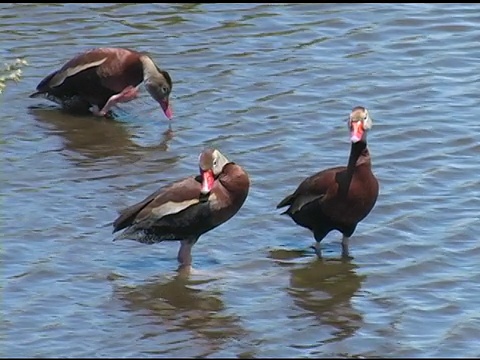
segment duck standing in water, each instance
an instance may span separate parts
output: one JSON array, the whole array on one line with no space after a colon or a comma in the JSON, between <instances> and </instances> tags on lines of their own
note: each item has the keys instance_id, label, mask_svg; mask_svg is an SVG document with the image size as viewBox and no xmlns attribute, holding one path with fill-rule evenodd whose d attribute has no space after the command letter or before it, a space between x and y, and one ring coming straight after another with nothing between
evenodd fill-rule
<instances>
[{"instance_id":1,"label":"duck standing in water","mask_svg":"<svg viewBox=\"0 0 480 360\"><path fill-rule=\"evenodd\" d=\"M35 93L31 94L29 98L43 97L60 105L68 112L83 114L93 113L98 116L104 116L108 114L112 107L118 103L124 103L136 99L139 95L139 85L143 82L149 94L160 106L167 118L171 119L173 115L169 102L169 98L172 88L172 80L168 72L157 67L151 58L146 54L129 49L119 48L94 48L79 54L70 60L58 70L53 72L44 78L38 85Z\"/></svg>"},{"instance_id":2,"label":"duck standing in water","mask_svg":"<svg viewBox=\"0 0 480 360\"><path fill-rule=\"evenodd\" d=\"M123 210L113 224L114 228L113 233L125 229L115 240L124 239L129 239L148 244L166 241L180 241L180 247L177 258L180 265L179 269L191 270L192 258L191 250L201 235L213 229L227 221L237 213L247 198L250 182L247 173L238 165L230 161L216 149L206 149L199 155L199 175L185 178L161 188L142 201Z\"/></svg>"},{"instance_id":3,"label":"duck standing in water","mask_svg":"<svg viewBox=\"0 0 480 360\"><path fill-rule=\"evenodd\" d=\"M343 234L342 243L342 256L349 257L348 241L354 232L358 223L368 215L376 203L379 191L379 184L371 169L371 160L367 145L367 132L372 126L372 121L366 108L359 105L352 110L348 120L348 126L350 133L351 149L347 166L334 167L319 172L305 179L298 187L293 194L289 195L278 204L276 208L289 207L281 214L287 214L293 219L295 223L312 231L316 242L314 248L318 257L321 257L320 241L332 230L338 230Z\"/></svg>"}]
</instances>

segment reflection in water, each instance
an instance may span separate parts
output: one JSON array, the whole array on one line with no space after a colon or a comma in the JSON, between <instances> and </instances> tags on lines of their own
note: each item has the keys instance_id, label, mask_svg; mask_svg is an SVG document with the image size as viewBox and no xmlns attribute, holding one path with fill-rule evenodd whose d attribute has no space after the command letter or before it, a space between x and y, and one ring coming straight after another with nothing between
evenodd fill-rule
<instances>
[{"instance_id":1,"label":"reflection in water","mask_svg":"<svg viewBox=\"0 0 480 360\"><path fill-rule=\"evenodd\" d=\"M124 302L130 311L144 317L146 309L149 323L161 326L161 333L168 337L168 333L172 333L172 338L178 338L174 335L180 331L189 331L192 335L189 340L190 346L194 347L193 340L203 340L202 345L207 347L204 356L219 350L224 343L228 347L228 342L244 333L244 329L240 326L238 317L224 313L226 308L219 292L200 288L206 287L212 280L195 280L182 276L177 276L172 279L158 278L137 286L123 286L114 288L114 296ZM155 354L169 353L168 349L160 350ZM161 343L158 348L162 348Z\"/></svg>"},{"instance_id":2,"label":"reflection in water","mask_svg":"<svg viewBox=\"0 0 480 360\"><path fill-rule=\"evenodd\" d=\"M269 254L280 264L290 268L290 278L288 292L293 297L294 303L310 314L316 317L322 325L332 326L335 330L328 342L336 342L352 336L361 326L363 322L362 316L352 307L351 299L360 289L365 276L356 274L357 265L345 258L333 259L314 259L306 264L288 260L288 259L305 255L297 252L290 252L283 250L274 250Z\"/></svg>"},{"instance_id":3,"label":"reflection in water","mask_svg":"<svg viewBox=\"0 0 480 360\"><path fill-rule=\"evenodd\" d=\"M55 107L30 107L29 111L37 121L47 126L47 133L51 135L60 135L64 140L64 149L69 150L93 160L110 157L121 157L136 161L141 155L141 151L146 149L132 141L132 136L123 123L115 120L90 116L76 116L60 111ZM163 138L161 142L153 147L149 147L149 150L157 150L164 151L168 149L168 143L173 137L173 132L170 127L163 133Z\"/></svg>"}]
</instances>

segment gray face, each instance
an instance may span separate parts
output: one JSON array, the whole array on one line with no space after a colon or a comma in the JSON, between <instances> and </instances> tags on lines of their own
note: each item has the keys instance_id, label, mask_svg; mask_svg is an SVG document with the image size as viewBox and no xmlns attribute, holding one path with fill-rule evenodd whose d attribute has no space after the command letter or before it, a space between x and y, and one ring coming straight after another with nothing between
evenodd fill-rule
<instances>
[{"instance_id":1,"label":"gray face","mask_svg":"<svg viewBox=\"0 0 480 360\"><path fill-rule=\"evenodd\" d=\"M152 97L154 99L159 103L163 100L167 99L168 100L170 93L170 87L165 80L163 81L150 80L145 83L145 85L147 90Z\"/></svg>"},{"instance_id":2,"label":"gray face","mask_svg":"<svg viewBox=\"0 0 480 360\"><path fill-rule=\"evenodd\" d=\"M222 172L223 168L230 161L222 154L221 154L219 150L215 149L205 149L199 156L199 166L202 171L212 171L215 176L218 176Z\"/></svg>"},{"instance_id":3,"label":"gray face","mask_svg":"<svg viewBox=\"0 0 480 360\"><path fill-rule=\"evenodd\" d=\"M171 85L169 82L169 76L165 77L163 73L159 73L158 75L150 78L145 81L145 86L147 90L151 97L159 103L167 118L172 119L172 111L169 104L169 97L171 90Z\"/></svg>"},{"instance_id":4,"label":"gray face","mask_svg":"<svg viewBox=\"0 0 480 360\"><path fill-rule=\"evenodd\" d=\"M368 111L365 107L357 106L352 110L348 121L348 125L351 135L351 141L354 143L361 141L366 141L366 136L367 132L372 126L372 120L369 115Z\"/></svg>"},{"instance_id":5,"label":"gray face","mask_svg":"<svg viewBox=\"0 0 480 360\"><path fill-rule=\"evenodd\" d=\"M225 165L229 163L228 159L216 149L208 148L203 151L199 156L199 163L200 173L202 177L201 193L205 195L209 193L214 187L215 181L222 172Z\"/></svg>"},{"instance_id":6,"label":"gray face","mask_svg":"<svg viewBox=\"0 0 480 360\"><path fill-rule=\"evenodd\" d=\"M361 106L356 106L358 107L353 108L350 115L348 123L348 127L351 128L353 122L361 122L364 130L369 130L372 126L372 120L366 108Z\"/></svg>"}]
</instances>

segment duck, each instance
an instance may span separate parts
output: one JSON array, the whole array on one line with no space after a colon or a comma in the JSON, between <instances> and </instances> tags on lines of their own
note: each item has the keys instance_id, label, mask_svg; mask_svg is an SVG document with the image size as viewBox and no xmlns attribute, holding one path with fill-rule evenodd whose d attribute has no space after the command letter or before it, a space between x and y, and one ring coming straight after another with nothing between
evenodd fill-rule
<instances>
[{"instance_id":1,"label":"duck","mask_svg":"<svg viewBox=\"0 0 480 360\"><path fill-rule=\"evenodd\" d=\"M159 68L148 54L126 48L102 47L89 49L78 54L68 61L59 69L46 76L36 87L36 91L28 96L32 98L42 97L58 104L67 112L78 114L90 114L103 117L112 115L111 108L119 103L125 103L136 99L139 95L139 86L142 82L150 96L158 103L168 119L172 119L173 115L169 100L172 89L172 78L168 72Z\"/></svg>"},{"instance_id":2,"label":"duck","mask_svg":"<svg viewBox=\"0 0 480 360\"><path fill-rule=\"evenodd\" d=\"M379 183L372 171L371 157L367 145L367 132L372 128L373 122L367 109L362 106L357 106L352 109L347 123L350 134L351 146L347 166L332 167L318 172L303 180L295 190L278 203L277 209L288 207L281 214L286 214L298 225L312 231L315 242L313 248L318 258L322 258L320 243L330 231L337 230L342 234L342 257L351 258L349 251L349 239L354 233L358 225L371 211L375 206L379 192Z\"/></svg>"},{"instance_id":3,"label":"duck","mask_svg":"<svg viewBox=\"0 0 480 360\"><path fill-rule=\"evenodd\" d=\"M198 157L199 173L173 182L162 187L141 201L122 210L117 218L113 223L113 233L123 230L114 240L128 239L147 244L152 244L167 241L179 241L180 245L177 257L179 265L178 269L189 273L192 269L192 248L200 236L212 230L232 218L240 209L248 196L250 181L247 172L239 165L231 161L216 148L205 148Z\"/></svg>"}]
</instances>

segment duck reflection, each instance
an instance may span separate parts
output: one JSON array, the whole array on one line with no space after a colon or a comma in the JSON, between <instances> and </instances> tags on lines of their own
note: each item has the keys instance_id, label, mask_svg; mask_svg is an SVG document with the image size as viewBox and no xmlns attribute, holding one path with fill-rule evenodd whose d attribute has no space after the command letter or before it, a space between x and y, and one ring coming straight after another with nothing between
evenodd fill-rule
<instances>
[{"instance_id":1,"label":"duck reflection","mask_svg":"<svg viewBox=\"0 0 480 360\"><path fill-rule=\"evenodd\" d=\"M137 161L141 156L141 152L146 149L132 141L132 136L125 125L120 122L113 119L99 118L92 116L77 116L58 111L57 107L30 107L29 111L34 118L41 124L42 124L49 135L58 135L62 137L64 141L64 149L68 150L92 160L112 157L126 160ZM159 150L164 151L168 149L168 143L173 137L173 132L170 127L163 133L160 143L148 148L150 150Z\"/></svg>"},{"instance_id":2,"label":"duck reflection","mask_svg":"<svg viewBox=\"0 0 480 360\"><path fill-rule=\"evenodd\" d=\"M162 326L166 332L177 332L182 329L193 333L195 339L206 339L210 349L209 353L217 350L226 342L244 333L237 317L229 314L225 313L226 307L221 298L221 292L205 289L212 280L193 280L189 277L179 275L172 279L155 279L143 284L133 287L127 286L117 287L114 291L115 296L123 302L131 312L135 312L144 316L146 310L152 323Z\"/></svg>"},{"instance_id":3,"label":"duck reflection","mask_svg":"<svg viewBox=\"0 0 480 360\"><path fill-rule=\"evenodd\" d=\"M290 255L288 251L282 250L274 250L270 255L280 264L289 268L290 274L289 286L287 290L296 305L316 317L322 325L329 325L336 329L330 341L339 341L352 336L360 327L363 322L363 316L352 306L351 299L359 291L366 276L356 274L358 266L346 258L333 259L329 258L316 259L307 263L300 264L296 261L291 261L293 257L306 256L297 252L292 251Z\"/></svg>"}]
</instances>

